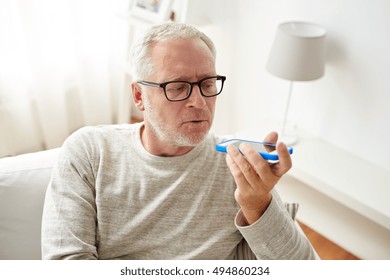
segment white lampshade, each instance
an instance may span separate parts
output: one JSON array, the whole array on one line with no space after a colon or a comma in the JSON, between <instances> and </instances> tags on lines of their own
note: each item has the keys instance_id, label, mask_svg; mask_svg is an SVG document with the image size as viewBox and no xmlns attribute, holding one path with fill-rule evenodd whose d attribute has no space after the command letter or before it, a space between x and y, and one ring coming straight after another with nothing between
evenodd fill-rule
<instances>
[{"instance_id":1,"label":"white lampshade","mask_svg":"<svg viewBox=\"0 0 390 280\"><path fill-rule=\"evenodd\" d=\"M292 81L307 81L317 79L324 75L325 65L325 42L326 30L315 24L304 22L287 22L279 25L273 44L266 67L269 72L274 75L281 78Z\"/></svg>"}]
</instances>

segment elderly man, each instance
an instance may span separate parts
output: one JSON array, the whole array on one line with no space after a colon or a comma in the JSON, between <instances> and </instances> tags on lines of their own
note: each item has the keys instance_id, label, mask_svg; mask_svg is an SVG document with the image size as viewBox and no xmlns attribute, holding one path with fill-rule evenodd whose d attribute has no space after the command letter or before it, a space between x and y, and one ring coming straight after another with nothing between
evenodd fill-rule
<instances>
[{"instance_id":1,"label":"elderly man","mask_svg":"<svg viewBox=\"0 0 390 280\"><path fill-rule=\"evenodd\" d=\"M274 187L278 180L291 168L291 160L285 144L276 145L280 160L277 164L269 165L255 150L242 144L240 151L229 145L227 155L215 151L215 144L225 139L208 133L213 121L216 98L222 91L226 77L218 74L215 68L216 51L213 43L206 35L188 24L166 23L151 28L134 48L131 57L134 71L133 96L136 107L143 112L144 122L136 124L112 125L81 128L67 139L64 144L47 192L43 218L42 245L43 257L47 259L300 259L315 259L315 252L306 238L299 231L285 209ZM276 143L277 133L270 133L265 140Z\"/></svg>"}]
</instances>

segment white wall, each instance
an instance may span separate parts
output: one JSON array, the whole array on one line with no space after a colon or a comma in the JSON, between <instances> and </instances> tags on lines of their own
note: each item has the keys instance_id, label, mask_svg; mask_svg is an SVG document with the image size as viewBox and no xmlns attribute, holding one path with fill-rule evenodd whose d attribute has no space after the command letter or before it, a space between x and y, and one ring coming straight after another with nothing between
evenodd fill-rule
<instances>
[{"instance_id":1,"label":"white wall","mask_svg":"<svg viewBox=\"0 0 390 280\"><path fill-rule=\"evenodd\" d=\"M325 76L317 81L295 83L290 107L289 120L302 130L314 136L319 137L380 166L390 171L390 78L389 74L390 60L390 1L386 0L235 0L228 1L218 0L208 1L204 0L190 1L189 5L190 21L207 30L208 25L214 27L210 37L217 37L216 43L219 50L219 72L228 76L226 90L220 98L214 130L223 133L251 132L260 137L269 129L279 130L287 99L288 81L279 79L266 72L265 66L268 55L278 24L290 20L310 21L323 26L327 31L327 63ZM196 18L204 20L196 23Z\"/></svg>"}]
</instances>

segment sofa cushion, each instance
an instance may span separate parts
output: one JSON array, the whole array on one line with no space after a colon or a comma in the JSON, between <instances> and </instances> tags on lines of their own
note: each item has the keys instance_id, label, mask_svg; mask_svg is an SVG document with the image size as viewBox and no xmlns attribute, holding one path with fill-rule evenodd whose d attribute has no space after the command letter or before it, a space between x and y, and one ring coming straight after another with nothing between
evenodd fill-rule
<instances>
[{"instance_id":1,"label":"sofa cushion","mask_svg":"<svg viewBox=\"0 0 390 280\"><path fill-rule=\"evenodd\" d=\"M50 179L52 167L58 155L59 148L0 159L0 259L41 259L41 220L43 208L45 192Z\"/></svg>"}]
</instances>

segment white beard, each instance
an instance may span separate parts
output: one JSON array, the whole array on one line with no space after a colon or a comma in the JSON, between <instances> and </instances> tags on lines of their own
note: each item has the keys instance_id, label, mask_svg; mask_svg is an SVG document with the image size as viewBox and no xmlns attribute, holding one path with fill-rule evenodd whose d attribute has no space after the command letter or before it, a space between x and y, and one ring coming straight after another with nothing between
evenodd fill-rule
<instances>
[{"instance_id":1,"label":"white beard","mask_svg":"<svg viewBox=\"0 0 390 280\"><path fill-rule=\"evenodd\" d=\"M195 146L201 142L205 138L206 134L200 137L198 136L193 137L183 134L179 132L162 121L156 116L152 106L149 102L148 98L144 95L144 105L145 109L148 113L148 123L151 129L159 140L170 145L182 147L191 147Z\"/></svg>"}]
</instances>

